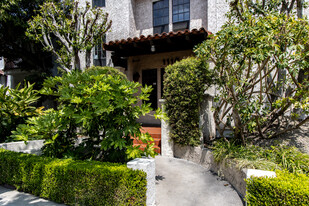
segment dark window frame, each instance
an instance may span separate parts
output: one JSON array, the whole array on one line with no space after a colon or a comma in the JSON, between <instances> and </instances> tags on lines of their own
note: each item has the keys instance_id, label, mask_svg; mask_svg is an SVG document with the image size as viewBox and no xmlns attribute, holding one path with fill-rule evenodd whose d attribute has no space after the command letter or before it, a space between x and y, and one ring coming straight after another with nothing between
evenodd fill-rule
<instances>
[{"instance_id":1,"label":"dark window frame","mask_svg":"<svg viewBox=\"0 0 309 206\"><path fill-rule=\"evenodd\" d=\"M102 39L102 41L94 47L93 52L93 65L98 66L106 66L106 50L103 50L102 44L106 42L106 38L105 35Z\"/></svg>"},{"instance_id":2,"label":"dark window frame","mask_svg":"<svg viewBox=\"0 0 309 206\"><path fill-rule=\"evenodd\" d=\"M92 0L92 6L93 8L98 7L105 7L106 5L106 4L105 0Z\"/></svg>"},{"instance_id":3,"label":"dark window frame","mask_svg":"<svg viewBox=\"0 0 309 206\"><path fill-rule=\"evenodd\" d=\"M172 20L174 25L174 23L185 22L190 21L190 9L191 11L190 4L190 0L172 0Z\"/></svg>"},{"instance_id":4,"label":"dark window frame","mask_svg":"<svg viewBox=\"0 0 309 206\"><path fill-rule=\"evenodd\" d=\"M159 33L168 32L169 30L169 0L162 0L154 2L153 3L153 29L154 33Z\"/></svg>"}]
</instances>

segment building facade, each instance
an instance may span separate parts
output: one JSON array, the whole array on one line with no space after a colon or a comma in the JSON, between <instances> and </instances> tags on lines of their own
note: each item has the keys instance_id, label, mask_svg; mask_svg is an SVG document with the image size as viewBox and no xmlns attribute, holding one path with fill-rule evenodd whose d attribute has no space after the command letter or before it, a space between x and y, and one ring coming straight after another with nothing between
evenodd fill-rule
<instances>
[{"instance_id":1,"label":"building facade","mask_svg":"<svg viewBox=\"0 0 309 206\"><path fill-rule=\"evenodd\" d=\"M129 80L139 82L144 85L151 85L153 90L150 96L150 102L154 110L160 106L159 99L163 98L163 82L164 68L168 65L187 57L193 55L193 47L198 44L207 39L209 34L217 32L225 21L225 14L228 10L229 6L225 0L218 0L214 1L204 0L90 0L91 7L99 7L109 14L109 18L112 22L112 26L110 31L105 35L103 47L99 45L94 48L93 53L92 64L100 66L112 66L117 68L121 71L126 74ZM150 116L145 116L140 120L144 125L155 126L161 123ZM87 0L80 0L80 6L84 6Z\"/></svg>"}]
</instances>

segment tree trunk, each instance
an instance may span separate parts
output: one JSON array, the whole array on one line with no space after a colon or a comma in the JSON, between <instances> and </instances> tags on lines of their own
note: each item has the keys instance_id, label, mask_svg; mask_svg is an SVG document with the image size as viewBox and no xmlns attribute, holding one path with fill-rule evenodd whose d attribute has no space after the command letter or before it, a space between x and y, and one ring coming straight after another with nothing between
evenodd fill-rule
<instances>
[{"instance_id":1,"label":"tree trunk","mask_svg":"<svg viewBox=\"0 0 309 206\"><path fill-rule=\"evenodd\" d=\"M73 71L74 69L82 71L81 67L80 62L79 54L78 53L80 52L76 51L74 53L74 58L73 62L74 60L73 67Z\"/></svg>"},{"instance_id":2,"label":"tree trunk","mask_svg":"<svg viewBox=\"0 0 309 206\"><path fill-rule=\"evenodd\" d=\"M298 18L303 18L303 0L297 0L297 14Z\"/></svg>"},{"instance_id":3,"label":"tree trunk","mask_svg":"<svg viewBox=\"0 0 309 206\"><path fill-rule=\"evenodd\" d=\"M91 63L91 50L86 50L86 55L85 59L86 63L86 68L89 68Z\"/></svg>"},{"instance_id":4,"label":"tree trunk","mask_svg":"<svg viewBox=\"0 0 309 206\"><path fill-rule=\"evenodd\" d=\"M235 139L241 143L242 145L246 145L245 136L244 138L243 130L243 126L241 122L241 119L237 110L238 109L233 109L233 116L235 127L234 131Z\"/></svg>"}]
</instances>

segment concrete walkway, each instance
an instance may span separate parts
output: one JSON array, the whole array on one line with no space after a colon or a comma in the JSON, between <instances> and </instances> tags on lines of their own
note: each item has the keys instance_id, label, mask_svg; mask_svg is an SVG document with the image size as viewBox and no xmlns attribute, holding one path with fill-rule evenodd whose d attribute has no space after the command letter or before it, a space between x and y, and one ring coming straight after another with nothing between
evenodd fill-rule
<instances>
[{"instance_id":1,"label":"concrete walkway","mask_svg":"<svg viewBox=\"0 0 309 206\"><path fill-rule=\"evenodd\" d=\"M243 204L241 199L236 191L225 181L220 180L218 176L214 175L206 169L194 163L179 159L156 156L156 205L159 206L242 206Z\"/></svg>"},{"instance_id":2,"label":"concrete walkway","mask_svg":"<svg viewBox=\"0 0 309 206\"><path fill-rule=\"evenodd\" d=\"M32 195L14 190L8 189L0 186L0 205L3 206L63 206L62 204L58 204Z\"/></svg>"}]
</instances>

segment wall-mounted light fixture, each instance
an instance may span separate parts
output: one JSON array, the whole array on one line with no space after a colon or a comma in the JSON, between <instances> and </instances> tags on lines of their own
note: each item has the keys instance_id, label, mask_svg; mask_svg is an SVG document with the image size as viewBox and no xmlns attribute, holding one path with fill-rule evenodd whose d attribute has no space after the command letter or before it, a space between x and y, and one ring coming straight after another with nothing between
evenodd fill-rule
<instances>
[{"instance_id":1,"label":"wall-mounted light fixture","mask_svg":"<svg viewBox=\"0 0 309 206\"><path fill-rule=\"evenodd\" d=\"M151 52L155 52L155 46L153 45L151 45Z\"/></svg>"}]
</instances>

